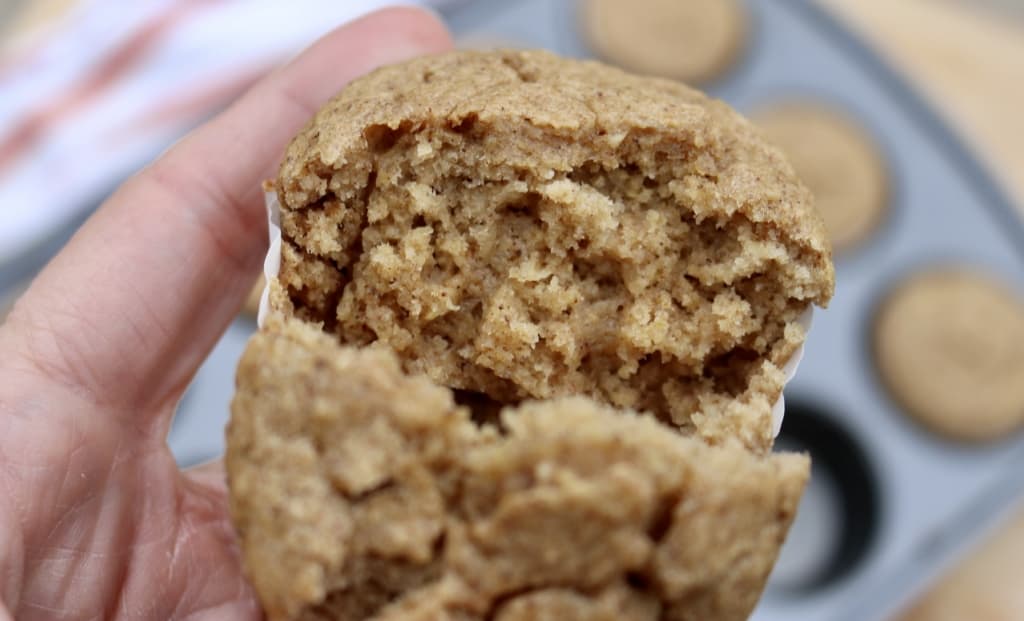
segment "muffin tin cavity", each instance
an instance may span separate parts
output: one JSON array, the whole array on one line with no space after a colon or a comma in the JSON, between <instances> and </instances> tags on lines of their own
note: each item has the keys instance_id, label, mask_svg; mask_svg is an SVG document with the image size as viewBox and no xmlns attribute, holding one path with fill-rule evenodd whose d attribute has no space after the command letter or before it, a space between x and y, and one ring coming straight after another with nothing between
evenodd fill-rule
<instances>
[{"instance_id":1,"label":"muffin tin cavity","mask_svg":"<svg viewBox=\"0 0 1024 621\"><path fill-rule=\"evenodd\" d=\"M855 569L865 558L878 535L881 516L881 500L875 474L859 440L844 426L837 421L845 417L823 413L823 409L808 402L790 400L787 404L785 425L776 443L776 450L806 452L812 458L812 474L795 521L783 548L769 584L772 593L798 597L836 582Z\"/></svg>"}]
</instances>

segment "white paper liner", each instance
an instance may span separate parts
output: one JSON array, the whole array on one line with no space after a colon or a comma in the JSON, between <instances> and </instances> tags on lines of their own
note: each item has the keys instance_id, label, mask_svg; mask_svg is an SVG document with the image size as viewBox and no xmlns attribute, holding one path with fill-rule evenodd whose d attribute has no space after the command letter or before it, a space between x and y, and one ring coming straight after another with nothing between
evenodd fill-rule
<instances>
[{"instance_id":1,"label":"white paper liner","mask_svg":"<svg viewBox=\"0 0 1024 621\"><path fill-rule=\"evenodd\" d=\"M264 273L266 285L261 295L257 316L257 325L262 328L269 310L269 294L271 281L278 276L280 270L282 238L280 224L280 207L276 192L268 192L264 194L268 221L269 246L267 255L264 262Z\"/></svg>"},{"instance_id":2,"label":"white paper liner","mask_svg":"<svg viewBox=\"0 0 1024 621\"><path fill-rule=\"evenodd\" d=\"M262 328L269 309L269 292L270 282L279 275L280 267L281 247L280 206L275 192L266 192L265 197L270 241L268 253L264 262L264 273L267 284L261 296L257 318L258 325ZM785 377L784 386L792 380L804 355L804 347L802 343L782 368ZM781 429L785 410L785 397L781 393L772 410L773 437L777 437ZM798 320L807 335L811 329L813 317L813 306L809 306Z\"/></svg>"},{"instance_id":3,"label":"white paper liner","mask_svg":"<svg viewBox=\"0 0 1024 621\"><path fill-rule=\"evenodd\" d=\"M785 387L793 378L804 355L804 343L801 343L800 347L796 350L782 368L785 378L783 386ZM772 411L773 437L777 437L781 429L783 421L785 409L785 402L784 395L780 394L778 400L774 403ZM805 334L805 341L810 331L813 321L813 306L809 305L799 318L798 322L804 330Z\"/></svg>"}]
</instances>

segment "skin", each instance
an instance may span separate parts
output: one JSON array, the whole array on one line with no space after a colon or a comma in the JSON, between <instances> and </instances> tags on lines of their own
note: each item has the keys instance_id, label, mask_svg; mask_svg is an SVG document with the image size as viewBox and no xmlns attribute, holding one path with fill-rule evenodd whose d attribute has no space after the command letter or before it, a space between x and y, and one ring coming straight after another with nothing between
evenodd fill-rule
<instances>
[{"instance_id":1,"label":"skin","mask_svg":"<svg viewBox=\"0 0 1024 621\"><path fill-rule=\"evenodd\" d=\"M187 471L179 470L165 441L174 407L195 371L237 312L262 261L266 236L260 181L273 175L286 143L325 101L351 79L379 65L450 48L450 37L438 19L418 9L384 9L330 33L286 66L267 77L223 113L188 136L120 188L83 227L35 281L0 328L0 621L47 619L259 619L262 615L240 567L235 535L228 519L223 469L218 463Z\"/></svg>"}]
</instances>

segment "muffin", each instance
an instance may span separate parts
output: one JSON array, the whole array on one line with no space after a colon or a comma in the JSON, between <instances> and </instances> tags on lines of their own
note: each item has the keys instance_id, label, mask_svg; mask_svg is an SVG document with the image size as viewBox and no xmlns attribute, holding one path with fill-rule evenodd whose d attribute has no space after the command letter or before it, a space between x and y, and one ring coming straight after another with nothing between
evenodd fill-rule
<instances>
[{"instance_id":1,"label":"muffin","mask_svg":"<svg viewBox=\"0 0 1024 621\"><path fill-rule=\"evenodd\" d=\"M882 378L896 400L911 417L930 430L957 441L982 442L998 440L1024 427L1024 299L1002 282L974 269L944 267L929 269L913 275L897 285L879 307L873 337L876 362Z\"/></svg>"},{"instance_id":2,"label":"muffin","mask_svg":"<svg viewBox=\"0 0 1024 621\"><path fill-rule=\"evenodd\" d=\"M614 64L633 72L693 82L706 82L718 77L735 64L746 45L749 28L747 11L741 0L586 0L580 3L582 31L597 55Z\"/></svg>"},{"instance_id":3,"label":"muffin","mask_svg":"<svg viewBox=\"0 0 1024 621\"><path fill-rule=\"evenodd\" d=\"M451 390L405 374L392 352L382 347L359 349L343 346L314 326L292 319L256 334L239 364L239 390L227 439L233 513L241 536L246 567L270 619L480 620L591 619L744 619L754 606L792 520L809 471L806 457L794 455L757 456L735 445L713 447L678 434L649 417L613 410L584 397L563 397L504 410L499 428L474 424L470 410L456 404Z\"/></svg>"},{"instance_id":4,"label":"muffin","mask_svg":"<svg viewBox=\"0 0 1024 621\"><path fill-rule=\"evenodd\" d=\"M750 615L791 521L809 469L804 457L772 455L772 406L781 398L785 366L804 341L803 317L812 304L826 305L834 289L829 243L810 196L780 153L730 108L676 82L633 76L594 62L569 61L541 52L456 52L380 69L354 82L322 108L290 144L273 189L282 231L280 272L270 280L269 314L242 358L228 435L227 463L233 521L239 529L244 566L271 619L742 619Z\"/></svg>"},{"instance_id":5,"label":"muffin","mask_svg":"<svg viewBox=\"0 0 1024 621\"><path fill-rule=\"evenodd\" d=\"M274 311L318 324L348 345L385 344L395 351L407 372L424 374L439 385L486 395L504 404L582 394L612 406L648 412L713 444L735 440L756 451L767 452L773 437L769 406L781 396L784 364L804 341L800 317L812 303L826 304L834 288L830 248L811 197L778 150L766 144L751 125L726 106L678 83L629 75L597 63L565 60L543 52L460 52L384 68L350 85L318 113L288 148L275 188L281 205L282 265L270 297Z\"/></svg>"},{"instance_id":6,"label":"muffin","mask_svg":"<svg viewBox=\"0 0 1024 621\"><path fill-rule=\"evenodd\" d=\"M846 116L821 104L801 102L775 106L755 113L754 118L768 139L782 148L802 180L811 190L831 241L837 252L852 250L869 239L886 216L889 205L889 179L884 156L869 134Z\"/></svg>"}]
</instances>

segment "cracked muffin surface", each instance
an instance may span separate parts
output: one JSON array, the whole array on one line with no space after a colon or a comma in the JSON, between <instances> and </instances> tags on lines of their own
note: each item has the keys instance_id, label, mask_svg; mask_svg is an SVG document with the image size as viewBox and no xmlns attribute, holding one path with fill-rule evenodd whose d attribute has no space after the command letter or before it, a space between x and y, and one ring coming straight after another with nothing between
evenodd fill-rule
<instances>
[{"instance_id":1,"label":"cracked muffin surface","mask_svg":"<svg viewBox=\"0 0 1024 621\"><path fill-rule=\"evenodd\" d=\"M271 620L477 621L538 619L708 621L743 619L753 610L787 531L809 472L805 456L772 454L772 408L784 385L783 367L803 342L802 314L833 295L832 253L810 197L778 150L728 107L676 82L632 76L602 64L561 59L543 52L455 52L382 68L350 84L319 111L289 146L273 189L280 204L281 270L269 283L270 314L240 362L226 453L232 513L247 574Z\"/></svg>"},{"instance_id":2,"label":"cracked muffin surface","mask_svg":"<svg viewBox=\"0 0 1024 621\"><path fill-rule=\"evenodd\" d=\"M476 424L469 409L456 404L451 390L404 372L393 353L382 347L359 349L341 345L315 327L295 320L278 320L253 338L240 363L226 458L233 517L240 534L244 565L271 620L403 620L634 619L638 620L745 619L755 605L793 517L808 474L807 458L794 455L758 456L737 446L714 447L681 435L649 416L614 410L585 397L564 397L503 410L498 426Z\"/></svg>"},{"instance_id":3,"label":"cracked muffin surface","mask_svg":"<svg viewBox=\"0 0 1024 621\"><path fill-rule=\"evenodd\" d=\"M395 351L405 370L424 374L442 386L483 394L502 404L582 394L612 406L646 411L714 444L735 440L753 450L766 452L772 443L771 406L782 392L782 366L804 340L798 317L812 304L824 305L832 294L833 276L827 239L810 197L780 153L728 107L676 82L632 76L598 63L567 60L542 52L457 52L384 68L352 83L321 110L290 146L274 186L281 204L282 266L270 297L276 311L320 324L343 343L361 346L380 343Z\"/></svg>"}]
</instances>

